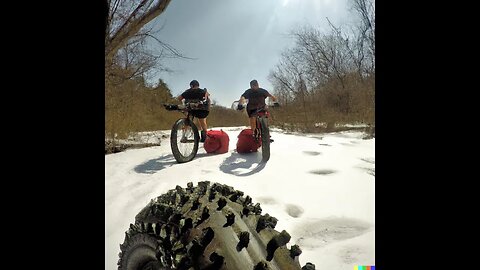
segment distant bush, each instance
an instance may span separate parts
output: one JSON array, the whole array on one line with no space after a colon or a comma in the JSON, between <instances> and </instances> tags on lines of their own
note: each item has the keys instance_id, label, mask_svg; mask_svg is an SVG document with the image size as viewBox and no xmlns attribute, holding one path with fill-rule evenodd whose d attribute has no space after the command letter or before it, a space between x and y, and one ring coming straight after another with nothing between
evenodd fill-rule
<instances>
[{"instance_id":1,"label":"distant bush","mask_svg":"<svg viewBox=\"0 0 480 270\"><path fill-rule=\"evenodd\" d=\"M249 124L248 117L246 113L242 111L242 112L221 106L216 105L212 106L207 120L208 127L221 127L242 126L248 126Z\"/></svg>"},{"instance_id":2,"label":"distant bush","mask_svg":"<svg viewBox=\"0 0 480 270\"><path fill-rule=\"evenodd\" d=\"M164 103L169 103L176 102L167 86L161 80L157 86L151 87L145 85L143 78L139 78L124 81L120 84L106 84L105 103L105 132L108 137L113 138L113 134L117 134L118 138L124 138L131 132L158 130L170 129L174 122L180 115L179 113L166 111L162 105Z\"/></svg>"}]
</instances>

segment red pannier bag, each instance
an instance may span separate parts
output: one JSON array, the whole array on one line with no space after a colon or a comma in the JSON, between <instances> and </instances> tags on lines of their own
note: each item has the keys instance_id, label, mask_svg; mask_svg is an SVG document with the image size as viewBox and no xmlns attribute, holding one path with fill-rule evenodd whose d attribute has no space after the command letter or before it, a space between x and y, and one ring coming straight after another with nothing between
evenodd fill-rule
<instances>
[{"instance_id":1,"label":"red pannier bag","mask_svg":"<svg viewBox=\"0 0 480 270\"><path fill-rule=\"evenodd\" d=\"M238 140L237 142L236 149L238 153L244 153L257 152L258 148L261 147L261 140L258 140L258 142L256 142L253 136L253 133L251 129L243 129L238 136Z\"/></svg>"},{"instance_id":2,"label":"red pannier bag","mask_svg":"<svg viewBox=\"0 0 480 270\"><path fill-rule=\"evenodd\" d=\"M222 130L208 130L206 136L207 134L207 136L204 143L204 148L207 153L211 153L222 154L228 152L229 142L229 138L227 133Z\"/></svg>"}]
</instances>

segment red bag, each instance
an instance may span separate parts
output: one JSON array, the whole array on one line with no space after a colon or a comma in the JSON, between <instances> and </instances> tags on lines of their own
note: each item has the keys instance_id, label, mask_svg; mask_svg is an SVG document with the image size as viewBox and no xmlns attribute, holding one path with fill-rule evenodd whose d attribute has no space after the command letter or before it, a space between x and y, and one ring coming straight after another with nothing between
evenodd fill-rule
<instances>
[{"instance_id":1,"label":"red bag","mask_svg":"<svg viewBox=\"0 0 480 270\"><path fill-rule=\"evenodd\" d=\"M222 154L228 152L229 140L228 134L222 130L208 130L206 136L207 134L207 136L204 143L204 148L207 153L211 153Z\"/></svg>"},{"instance_id":2,"label":"red bag","mask_svg":"<svg viewBox=\"0 0 480 270\"><path fill-rule=\"evenodd\" d=\"M237 142L236 149L238 153L244 153L257 152L258 148L261 147L261 140L257 140L259 141L257 143L253 137L253 133L251 129L243 129L238 136L238 140Z\"/></svg>"}]
</instances>

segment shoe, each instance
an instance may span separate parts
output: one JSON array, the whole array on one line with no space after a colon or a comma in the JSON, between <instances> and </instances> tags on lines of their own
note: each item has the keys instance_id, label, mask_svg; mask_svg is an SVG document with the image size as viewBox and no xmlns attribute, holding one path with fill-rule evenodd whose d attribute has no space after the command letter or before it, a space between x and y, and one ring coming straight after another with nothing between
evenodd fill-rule
<instances>
[{"instance_id":1,"label":"shoe","mask_svg":"<svg viewBox=\"0 0 480 270\"><path fill-rule=\"evenodd\" d=\"M274 140L272 139L270 139L270 143L274 142Z\"/></svg>"},{"instance_id":2,"label":"shoe","mask_svg":"<svg viewBox=\"0 0 480 270\"><path fill-rule=\"evenodd\" d=\"M202 130L201 133L200 143L201 142L205 142L206 138L206 131Z\"/></svg>"}]
</instances>

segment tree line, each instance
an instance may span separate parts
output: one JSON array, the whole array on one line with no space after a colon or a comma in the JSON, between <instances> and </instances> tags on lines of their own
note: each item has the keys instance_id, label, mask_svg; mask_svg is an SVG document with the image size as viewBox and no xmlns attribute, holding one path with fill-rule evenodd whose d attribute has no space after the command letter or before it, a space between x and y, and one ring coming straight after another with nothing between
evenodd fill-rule
<instances>
[{"instance_id":1,"label":"tree line","mask_svg":"<svg viewBox=\"0 0 480 270\"><path fill-rule=\"evenodd\" d=\"M295 40L295 46L284 51L281 56L281 60L270 73L269 80L274 86L275 93L283 106L276 114L280 125L286 128L295 128L309 131L313 131L322 128L333 129L337 123L364 123L371 126L375 126L375 9L373 0L351 0L351 13L357 17L355 24L342 27L335 26L327 19L330 26L329 31L321 31L313 27L307 26L294 30L291 34Z\"/></svg>"},{"instance_id":2,"label":"tree line","mask_svg":"<svg viewBox=\"0 0 480 270\"><path fill-rule=\"evenodd\" d=\"M273 86L273 91L282 106L278 109L272 111L272 124L285 128L299 129L307 131L318 131L321 123L327 123L325 128L331 129L338 123L360 122L375 126L375 9L373 0L351 0L351 11L358 19L354 24L342 27L333 25L329 20L330 29L326 32L310 26L305 26L290 32L295 41L295 46L284 51L279 62L270 72L269 79ZM180 114L166 111L161 104L175 102L168 85L160 79L156 85L147 85L146 78L152 72L170 71L162 63L165 58L188 58L167 43L160 40L148 23L165 11L170 1L164 0L108 0L109 10L105 32L105 136L111 138L116 134L120 137L125 137L131 132L165 129L169 129ZM211 126L228 126L249 125L246 116L225 107L213 105L207 123ZM147 42L157 42L156 50L146 46Z\"/></svg>"}]
</instances>

